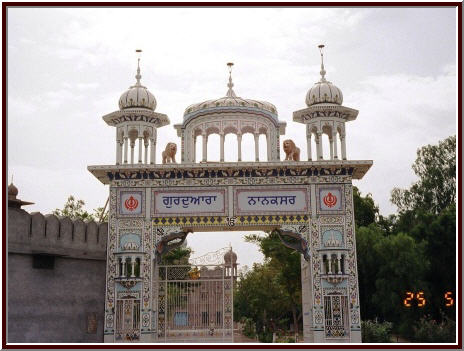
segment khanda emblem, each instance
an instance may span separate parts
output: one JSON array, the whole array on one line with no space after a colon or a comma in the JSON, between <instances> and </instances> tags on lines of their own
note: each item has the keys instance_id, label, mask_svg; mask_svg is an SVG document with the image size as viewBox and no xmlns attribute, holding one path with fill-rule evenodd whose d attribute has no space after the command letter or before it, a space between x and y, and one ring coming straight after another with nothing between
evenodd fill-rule
<instances>
[{"instance_id":1,"label":"khanda emblem","mask_svg":"<svg viewBox=\"0 0 464 351\"><path fill-rule=\"evenodd\" d=\"M127 210L131 211L135 210L138 206L139 201L132 196L129 197L131 198L126 199L124 203L124 207L125 206Z\"/></svg>"},{"instance_id":2,"label":"khanda emblem","mask_svg":"<svg viewBox=\"0 0 464 351\"><path fill-rule=\"evenodd\" d=\"M337 197L335 196L330 192L324 197L323 196L323 201L326 206L330 208L334 207L336 205L337 201Z\"/></svg>"}]
</instances>

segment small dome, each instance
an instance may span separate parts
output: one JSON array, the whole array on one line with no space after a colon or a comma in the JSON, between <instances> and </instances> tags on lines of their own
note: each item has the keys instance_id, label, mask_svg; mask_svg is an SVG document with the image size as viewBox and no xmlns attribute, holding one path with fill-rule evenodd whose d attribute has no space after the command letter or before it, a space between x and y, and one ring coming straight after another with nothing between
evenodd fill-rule
<instances>
[{"instance_id":1,"label":"small dome","mask_svg":"<svg viewBox=\"0 0 464 351\"><path fill-rule=\"evenodd\" d=\"M236 253L232 251L229 251L224 254L224 261L226 264L230 264L232 257L232 262L234 265L237 261L237 255Z\"/></svg>"},{"instance_id":2,"label":"small dome","mask_svg":"<svg viewBox=\"0 0 464 351\"><path fill-rule=\"evenodd\" d=\"M10 183L10 185L8 187L8 198L11 199L16 199L16 198L18 194L18 190L16 186L12 183Z\"/></svg>"},{"instance_id":3,"label":"small dome","mask_svg":"<svg viewBox=\"0 0 464 351\"><path fill-rule=\"evenodd\" d=\"M140 80L141 78L139 60L138 63L136 78L136 85L132 86L125 92L121 96L119 100L119 107L121 110L129 108L146 108L154 111L156 107L157 103L154 96L146 87L141 85Z\"/></svg>"},{"instance_id":4,"label":"small dome","mask_svg":"<svg viewBox=\"0 0 464 351\"><path fill-rule=\"evenodd\" d=\"M146 87L140 85L136 85L131 87L125 92L121 96L119 100L119 108L122 110L128 108L134 108L136 107L149 109L153 111L155 110L157 104L156 100L154 96Z\"/></svg>"},{"instance_id":5,"label":"small dome","mask_svg":"<svg viewBox=\"0 0 464 351\"><path fill-rule=\"evenodd\" d=\"M315 104L324 103L329 103L341 105L343 101L342 91L337 87L330 82L324 79L314 84L314 86L310 89L306 95L306 103L308 107Z\"/></svg>"}]
</instances>

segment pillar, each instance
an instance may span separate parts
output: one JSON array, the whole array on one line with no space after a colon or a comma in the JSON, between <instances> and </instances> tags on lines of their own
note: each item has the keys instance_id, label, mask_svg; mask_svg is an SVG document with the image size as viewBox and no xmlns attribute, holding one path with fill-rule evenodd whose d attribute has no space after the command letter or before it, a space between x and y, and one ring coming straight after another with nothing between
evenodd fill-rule
<instances>
[{"instance_id":1,"label":"pillar","mask_svg":"<svg viewBox=\"0 0 464 351\"><path fill-rule=\"evenodd\" d=\"M116 140L116 165L119 165L121 161L120 158L121 160L121 145L119 140Z\"/></svg>"},{"instance_id":2,"label":"pillar","mask_svg":"<svg viewBox=\"0 0 464 351\"><path fill-rule=\"evenodd\" d=\"M225 137L223 133L221 133L220 136L220 162L224 162L224 137Z\"/></svg>"},{"instance_id":3,"label":"pillar","mask_svg":"<svg viewBox=\"0 0 464 351\"><path fill-rule=\"evenodd\" d=\"M333 153L334 157L332 158L337 159L338 159L338 155L337 138L337 132L335 132L332 134L333 144Z\"/></svg>"},{"instance_id":4,"label":"pillar","mask_svg":"<svg viewBox=\"0 0 464 351\"><path fill-rule=\"evenodd\" d=\"M192 161L192 162L196 163L196 151L197 137L195 134L193 137L193 149L192 156L193 154Z\"/></svg>"},{"instance_id":5,"label":"pillar","mask_svg":"<svg viewBox=\"0 0 464 351\"><path fill-rule=\"evenodd\" d=\"M341 254L339 253L337 253L338 270L337 274L338 273L339 274L343 273L341 271Z\"/></svg>"},{"instance_id":6,"label":"pillar","mask_svg":"<svg viewBox=\"0 0 464 351\"><path fill-rule=\"evenodd\" d=\"M134 158L135 142L135 138L134 140L130 140L131 155L131 159L130 161L132 165L134 162Z\"/></svg>"},{"instance_id":7,"label":"pillar","mask_svg":"<svg viewBox=\"0 0 464 351\"><path fill-rule=\"evenodd\" d=\"M307 153L308 161L312 161L312 156L311 139L312 133L308 133L307 136Z\"/></svg>"},{"instance_id":8,"label":"pillar","mask_svg":"<svg viewBox=\"0 0 464 351\"><path fill-rule=\"evenodd\" d=\"M333 160L334 156L334 141L332 137L333 136L329 136L330 148L330 160Z\"/></svg>"},{"instance_id":9,"label":"pillar","mask_svg":"<svg viewBox=\"0 0 464 351\"><path fill-rule=\"evenodd\" d=\"M142 163L142 159L143 145L143 139L140 135L139 140L139 148L138 159L138 163Z\"/></svg>"},{"instance_id":10,"label":"pillar","mask_svg":"<svg viewBox=\"0 0 464 351\"><path fill-rule=\"evenodd\" d=\"M255 133L254 135L255 149L255 161L258 162L259 162L259 134Z\"/></svg>"},{"instance_id":11,"label":"pillar","mask_svg":"<svg viewBox=\"0 0 464 351\"><path fill-rule=\"evenodd\" d=\"M318 132L316 138L317 156L317 158L318 160L323 159L322 146L322 133Z\"/></svg>"},{"instance_id":12,"label":"pillar","mask_svg":"<svg viewBox=\"0 0 464 351\"><path fill-rule=\"evenodd\" d=\"M156 160L156 140L154 137L150 139L151 148L150 155L150 162L151 164L155 164Z\"/></svg>"},{"instance_id":13,"label":"pillar","mask_svg":"<svg viewBox=\"0 0 464 351\"><path fill-rule=\"evenodd\" d=\"M128 163L128 137L124 137L124 163Z\"/></svg>"},{"instance_id":14,"label":"pillar","mask_svg":"<svg viewBox=\"0 0 464 351\"><path fill-rule=\"evenodd\" d=\"M135 258L133 257L131 257L131 277L135 277L134 273L135 263Z\"/></svg>"},{"instance_id":15,"label":"pillar","mask_svg":"<svg viewBox=\"0 0 464 351\"><path fill-rule=\"evenodd\" d=\"M341 144L341 155L343 160L345 160L347 159L346 152L346 145L345 134L341 135L340 134Z\"/></svg>"},{"instance_id":16,"label":"pillar","mask_svg":"<svg viewBox=\"0 0 464 351\"><path fill-rule=\"evenodd\" d=\"M242 134L237 134L238 150L238 161L241 161L242 159L241 140L242 142Z\"/></svg>"},{"instance_id":17,"label":"pillar","mask_svg":"<svg viewBox=\"0 0 464 351\"><path fill-rule=\"evenodd\" d=\"M145 149L144 154L144 163L147 164L148 164L148 156L149 140L150 139L146 138L144 140L144 145Z\"/></svg>"},{"instance_id":18,"label":"pillar","mask_svg":"<svg viewBox=\"0 0 464 351\"><path fill-rule=\"evenodd\" d=\"M202 149L202 161L205 162L207 161L207 136L205 132L203 135L202 133L203 142Z\"/></svg>"},{"instance_id":19,"label":"pillar","mask_svg":"<svg viewBox=\"0 0 464 351\"><path fill-rule=\"evenodd\" d=\"M126 257L123 256L122 259L122 272L121 276L124 277L126 276L126 271L125 267L126 263Z\"/></svg>"},{"instance_id":20,"label":"pillar","mask_svg":"<svg viewBox=\"0 0 464 351\"><path fill-rule=\"evenodd\" d=\"M273 159L272 156L271 146L269 132L267 132L266 134L266 138L267 154L267 161L271 161Z\"/></svg>"},{"instance_id":21,"label":"pillar","mask_svg":"<svg viewBox=\"0 0 464 351\"><path fill-rule=\"evenodd\" d=\"M329 253L327 255L329 266L328 264L329 269L328 274L332 274L332 255L333 254Z\"/></svg>"}]
</instances>

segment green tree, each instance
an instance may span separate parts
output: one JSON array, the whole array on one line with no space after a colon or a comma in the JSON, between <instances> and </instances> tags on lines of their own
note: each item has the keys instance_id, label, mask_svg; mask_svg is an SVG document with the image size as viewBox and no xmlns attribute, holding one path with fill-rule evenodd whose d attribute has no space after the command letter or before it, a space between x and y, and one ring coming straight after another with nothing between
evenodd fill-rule
<instances>
[{"instance_id":1,"label":"green tree","mask_svg":"<svg viewBox=\"0 0 464 351\"><path fill-rule=\"evenodd\" d=\"M359 190L356 186L353 186L353 201L356 227L367 226L370 224L375 222L379 214L379 210L377 205L375 205L374 201L370 193L363 197L362 198L361 194Z\"/></svg>"},{"instance_id":2,"label":"green tree","mask_svg":"<svg viewBox=\"0 0 464 351\"><path fill-rule=\"evenodd\" d=\"M68 217L73 220L77 219L88 220L95 220L94 215L88 212L84 208L85 202L82 200L76 200L74 196L70 195L67 200L63 208L64 209L55 209L52 213L58 216L63 217Z\"/></svg>"},{"instance_id":3,"label":"green tree","mask_svg":"<svg viewBox=\"0 0 464 351\"><path fill-rule=\"evenodd\" d=\"M438 214L451 204L456 202L456 136L451 136L435 145L428 145L418 149L416 160L412 166L415 173L420 179L408 189L393 188L391 196L391 200L398 208L400 212L420 209L433 214Z\"/></svg>"},{"instance_id":4,"label":"green tree","mask_svg":"<svg viewBox=\"0 0 464 351\"><path fill-rule=\"evenodd\" d=\"M280 304L288 309L291 313L293 324L296 332L299 330L299 321L301 318L301 254L298 252L284 246L276 233L268 233L264 236L256 235L249 235L245 237L247 242L252 242L258 245L260 250L269 261L269 265L274 271L276 281L279 285L282 292L285 296L285 299L280 301Z\"/></svg>"}]
</instances>

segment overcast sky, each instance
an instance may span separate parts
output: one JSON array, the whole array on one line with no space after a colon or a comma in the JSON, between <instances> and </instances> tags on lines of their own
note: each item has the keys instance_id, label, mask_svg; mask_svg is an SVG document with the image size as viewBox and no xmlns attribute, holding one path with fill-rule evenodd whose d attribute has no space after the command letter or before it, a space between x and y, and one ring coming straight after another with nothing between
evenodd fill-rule
<instances>
[{"instance_id":1,"label":"overcast sky","mask_svg":"<svg viewBox=\"0 0 464 351\"><path fill-rule=\"evenodd\" d=\"M226 62L234 62L234 91L241 97L269 101L277 107L279 119L287 122L286 138L292 138L302 151L302 159L306 159L305 128L291 120L293 111L305 108L305 94L319 78L320 60L317 44L325 43L326 78L343 90L343 105L360 110L357 120L347 123L347 157L353 160L374 160L374 165L362 180L353 182L364 194L371 193L382 214L387 215L397 210L389 201L392 187L409 187L416 179L411 169L418 147L438 141L456 133L456 13L454 8L294 8L207 8L123 8L62 9L58 8L9 8L8 13L8 175L19 189L19 198L36 203L24 209L48 213L63 205L70 193L84 200L89 210L103 206L109 190L87 171L87 165L115 164L115 130L104 122L100 116L118 110L118 98L135 80L136 58L133 50L143 48L141 64L142 82L155 95L158 102L156 111L169 115L171 124L159 130L157 160L168 141L180 142L172 125L181 122L184 110L190 104L224 96L227 89ZM232 244L242 265L262 260L254 245L244 243L240 233L194 233L187 238L197 255ZM244 143L244 158L251 160L253 156ZM218 158L219 145L208 154Z\"/></svg>"}]
</instances>

